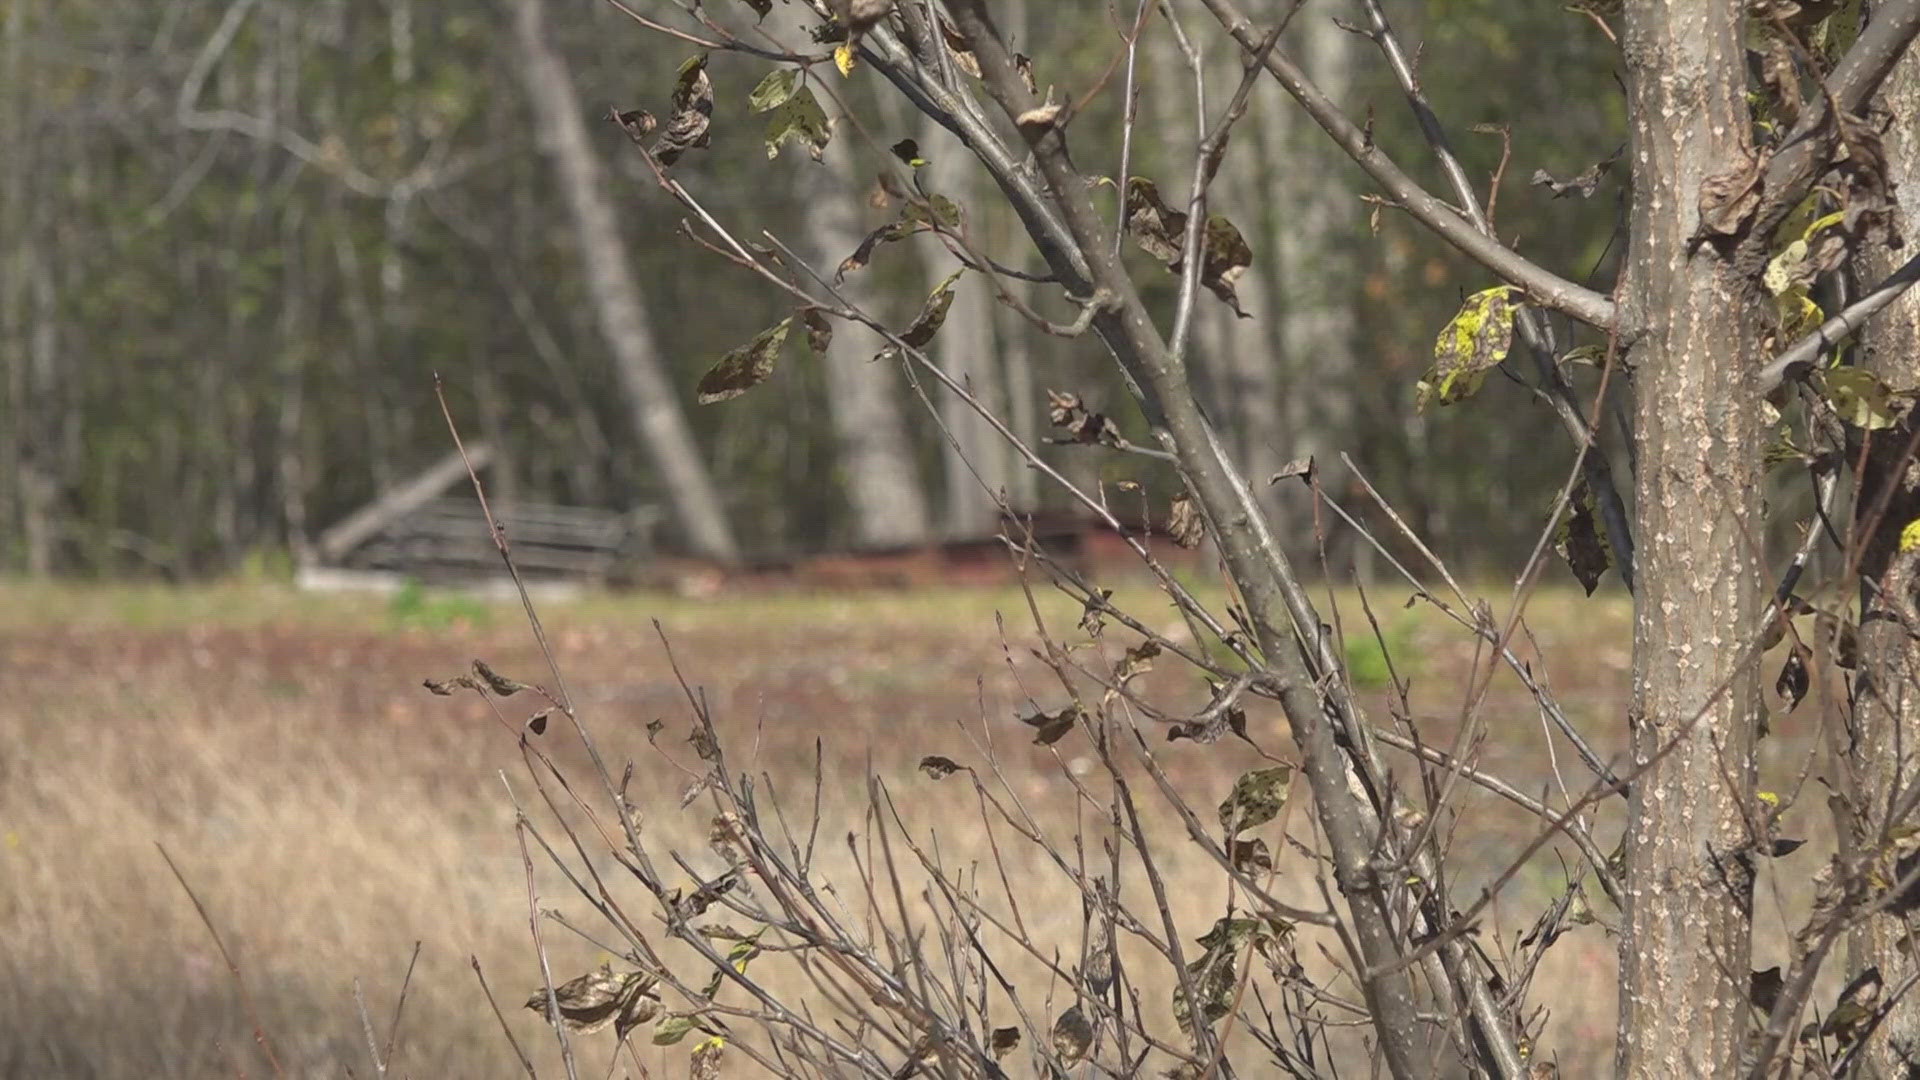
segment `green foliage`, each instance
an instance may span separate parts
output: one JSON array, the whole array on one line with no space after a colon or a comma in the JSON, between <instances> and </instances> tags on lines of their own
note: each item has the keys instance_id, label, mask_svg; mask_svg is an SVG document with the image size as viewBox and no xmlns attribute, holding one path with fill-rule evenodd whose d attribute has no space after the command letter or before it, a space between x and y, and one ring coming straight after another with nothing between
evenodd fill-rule
<instances>
[{"instance_id":1,"label":"green foliage","mask_svg":"<svg viewBox=\"0 0 1920 1080\"><path fill-rule=\"evenodd\" d=\"M460 627L483 627L490 621L490 610L484 603L470 595L453 591L430 590L418 579L408 578L392 596L388 605L389 618L396 627L434 631Z\"/></svg>"},{"instance_id":2,"label":"green foliage","mask_svg":"<svg viewBox=\"0 0 1920 1080\"><path fill-rule=\"evenodd\" d=\"M438 371L462 425L502 442L526 498L604 506L665 502L662 482L637 445L548 163L528 137L506 6L482 6L414 24L410 68L393 51L385 0L255 7L216 64L199 107L265 115L312 144L314 160L297 161L280 145L176 124L181 75L222 22L226 5L191 0L175 5L39 4L27 20L34 47L6 90L33 130L56 132L11 165L29 221L0 221L10 257L34 255L52 285L58 378L51 387L0 388L0 428L55 464L61 568L196 574L231 570L252 550L291 547L296 526L310 538L446 449L429 389ZM1282 272L1289 298L1351 312L1363 280L1377 280L1391 299L1352 324L1352 346L1393 378L1356 380L1276 348L1275 362L1352 408L1355 456L1391 500L1473 533L1433 538L1484 553L1532 540L1498 516L1510 505L1537 506L1564 476L1559 462L1530 448L1555 434L1545 410L1514 410L1512 438L1495 447L1468 424L1410 426L1401 388L1426 364L1422 342L1449 314L1459 259L1388 214L1376 239L1356 227ZM685 43L635 31L629 19L603 4L548 24L589 109L650 107L663 115L647 146L685 113L683 141L712 140L713 154L683 153L673 169L751 243L762 228L791 243L804 237L806 189L768 174L769 133L793 175L808 172L826 134L821 79L873 136L838 146L868 177L914 134L908 165L962 152L900 128L874 106L880 80L724 56L688 63ZM1571 177L1621 145L1614 49L1587 19L1558 7L1447 0L1423 23L1422 83L1451 127L1512 123L1514 160L1499 202L1499 227L1545 264L1608 275L1608 233L1576 199L1552 200L1514 180L1536 167ZM696 415L696 431L741 534L768 548L829 545L849 530L821 366L790 364L778 394L746 395ZM758 280L687 242L634 149L608 124L594 139L627 208L620 221L662 353L688 402L710 363L792 311ZM1010 215L976 187L907 194L878 188L861 224L887 241L932 246L928 226L959 230L1002 263L1025 251ZM1113 58L1099 3L1064 0L1020 32L1042 87L1093 86ZM1272 270L1263 242L1293 209L1214 201L1244 236L1209 221L1207 280L1227 287L1278 341L1280 314L1239 275ZM1045 338L1024 330L1037 400L1054 378L1132 432L1136 407L1110 371L1084 361L1086 342ZM1074 152L1090 170L1118 159L1119 93L1075 103ZM1227 157L1265 151L1332 188L1348 184L1352 171L1317 135L1265 150L1239 125ZM918 271L890 265L861 284L898 325L907 325L926 298ZM0 476L0 567L24 566L18 479ZM1135 172L1185 180L1178 140L1135 139ZM1406 110L1379 107L1372 130L1395 153L1423 145ZM70 63L76 43L161 52L135 67ZM1356 48L1350 100L1394 100L1381 68ZM1461 136L1455 146L1472 176L1492 175L1498 141ZM140 139L88 138L63 117L118 116ZM1159 60L1144 53L1141 132L1152 133ZM711 11L745 33L766 4L727 3ZM923 469L940 454L938 430L921 424L910 448ZM1165 309L1179 279L1142 275L1147 302ZM1086 447L1044 447L1053 464L1092 456ZM406 198L380 192L403 178L430 184ZM1215 359L1195 351L1196 381L1218 378ZM1111 222L1112 181L1093 196ZM32 280L8 261L0 280Z\"/></svg>"},{"instance_id":3,"label":"green foliage","mask_svg":"<svg viewBox=\"0 0 1920 1080\"><path fill-rule=\"evenodd\" d=\"M1349 633L1343 643L1343 658L1348 678L1355 689L1377 690L1390 687L1396 670L1402 678L1408 678L1418 670L1418 659L1413 648L1413 625L1410 621L1397 620L1381 627L1380 635L1357 632Z\"/></svg>"},{"instance_id":4,"label":"green foliage","mask_svg":"<svg viewBox=\"0 0 1920 1080\"><path fill-rule=\"evenodd\" d=\"M781 68L772 72L749 94L748 103L753 112L771 112L764 138L767 158L775 159L784 143L793 142L805 147L814 161L821 161L832 134L827 116L810 88L804 85L799 68Z\"/></svg>"},{"instance_id":5,"label":"green foliage","mask_svg":"<svg viewBox=\"0 0 1920 1080\"><path fill-rule=\"evenodd\" d=\"M249 584L282 583L292 582L295 575L293 555L282 547L257 547L247 552L235 572L235 577L241 582Z\"/></svg>"}]
</instances>

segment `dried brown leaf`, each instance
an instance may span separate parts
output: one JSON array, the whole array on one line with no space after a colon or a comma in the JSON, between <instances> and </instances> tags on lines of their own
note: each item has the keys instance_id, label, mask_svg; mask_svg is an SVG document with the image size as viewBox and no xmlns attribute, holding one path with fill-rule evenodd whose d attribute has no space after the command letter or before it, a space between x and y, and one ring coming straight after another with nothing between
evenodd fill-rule
<instances>
[{"instance_id":1,"label":"dried brown leaf","mask_svg":"<svg viewBox=\"0 0 1920 1080\"><path fill-rule=\"evenodd\" d=\"M1134 678L1150 670L1152 666L1152 660L1161 654L1162 648L1156 641L1147 640L1127 650L1115 665L1113 673L1115 682L1122 685Z\"/></svg>"},{"instance_id":2,"label":"dried brown leaf","mask_svg":"<svg viewBox=\"0 0 1920 1080\"><path fill-rule=\"evenodd\" d=\"M1556 550L1567 562L1589 596L1593 593L1611 565L1611 549L1598 520L1592 492L1582 480L1572 494L1568 516L1561 524L1556 535Z\"/></svg>"},{"instance_id":3,"label":"dried brown leaf","mask_svg":"<svg viewBox=\"0 0 1920 1080\"><path fill-rule=\"evenodd\" d=\"M833 335L833 327L823 311L817 307L810 306L800 309L799 316L807 331L808 346L815 355L824 355L830 347Z\"/></svg>"},{"instance_id":4,"label":"dried brown leaf","mask_svg":"<svg viewBox=\"0 0 1920 1080\"><path fill-rule=\"evenodd\" d=\"M1118 447L1124 444L1117 425L1105 414L1089 410L1078 395L1048 390L1049 404L1049 421L1054 426L1064 428L1070 436L1066 439L1050 438L1046 441L1055 444L1096 444Z\"/></svg>"},{"instance_id":5,"label":"dried brown leaf","mask_svg":"<svg viewBox=\"0 0 1920 1080\"><path fill-rule=\"evenodd\" d=\"M1083 612L1077 626L1090 637L1097 638L1104 632L1106 603L1113 594L1112 589L1099 589L1089 595L1083 603Z\"/></svg>"},{"instance_id":6,"label":"dried brown leaf","mask_svg":"<svg viewBox=\"0 0 1920 1080\"><path fill-rule=\"evenodd\" d=\"M597 969L555 988L554 992L563 1024L570 1030L582 1033L593 1033L619 1020L624 1026L620 1033L623 1037L630 1018L644 1013L649 1016L660 1007L655 987L658 981L636 970L615 976L609 964ZM525 1009L544 1015L548 1009L548 995L544 988L533 993L525 1002Z\"/></svg>"},{"instance_id":7,"label":"dried brown leaf","mask_svg":"<svg viewBox=\"0 0 1920 1080\"><path fill-rule=\"evenodd\" d=\"M1695 238L1702 239L1712 236L1730 237L1740 233L1759 205L1762 195L1760 182L1766 162L1766 155L1747 152L1742 160L1730 169L1709 176L1701 182L1697 205L1700 222Z\"/></svg>"},{"instance_id":8,"label":"dried brown leaf","mask_svg":"<svg viewBox=\"0 0 1920 1080\"><path fill-rule=\"evenodd\" d=\"M702 52L683 63L679 70L673 95L673 110L653 149L653 154L662 166L672 166L687 150L709 146L711 117L713 110L713 90L706 72L708 55Z\"/></svg>"},{"instance_id":9,"label":"dried brown leaf","mask_svg":"<svg viewBox=\"0 0 1920 1080\"><path fill-rule=\"evenodd\" d=\"M720 1066L726 1043L724 1038L716 1035L703 1040L695 1049L690 1057L689 1074L690 1080L716 1080L720 1075Z\"/></svg>"},{"instance_id":10,"label":"dried brown leaf","mask_svg":"<svg viewBox=\"0 0 1920 1080\"><path fill-rule=\"evenodd\" d=\"M880 244L899 240L919 230L917 226L901 221L895 221L874 230L865 236L855 250L841 262L836 272L836 283L843 281L846 275L863 268L868 264L876 247Z\"/></svg>"},{"instance_id":11,"label":"dried brown leaf","mask_svg":"<svg viewBox=\"0 0 1920 1080\"><path fill-rule=\"evenodd\" d=\"M1055 1054L1069 1066L1076 1064L1087 1056L1091 1048L1094 1031L1093 1026L1077 1004L1062 1012L1057 1018L1051 1030L1051 1040Z\"/></svg>"},{"instance_id":12,"label":"dried brown leaf","mask_svg":"<svg viewBox=\"0 0 1920 1080\"><path fill-rule=\"evenodd\" d=\"M1192 497L1186 491L1174 496L1171 502L1167 530L1170 537L1178 546L1189 549L1197 548L1205 538L1206 533L1204 521Z\"/></svg>"},{"instance_id":13,"label":"dried brown leaf","mask_svg":"<svg viewBox=\"0 0 1920 1080\"><path fill-rule=\"evenodd\" d=\"M1071 704L1054 713L1039 712L1018 717L1021 722L1036 729L1034 741L1035 745L1053 745L1072 730L1081 717L1079 706Z\"/></svg>"},{"instance_id":14,"label":"dried brown leaf","mask_svg":"<svg viewBox=\"0 0 1920 1080\"><path fill-rule=\"evenodd\" d=\"M1219 820L1230 836L1267 823L1278 817L1288 798L1292 775L1291 766L1281 765L1244 773L1237 779L1231 792L1218 808Z\"/></svg>"},{"instance_id":15,"label":"dried brown leaf","mask_svg":"<svg viewBox=\"0 0 1920 1080\"><path fill-rule=\"evenodd\" d=\"M1624 146L1605 159L1590 166L1578 174L1563 181L1556 179L1544 169L1536 170L1530 181L1533 186L1547 186L1553 198L1559 198L1572 194L1584 199L1590 198L1596 191L1601 181L1619 159L1624 151Z\"/></svg>"},{"instance_id":16,"label":"dried brown leaf","mask_svg":"<svg viewBox=\"0 0 1920 1080\"><path fill-rule=\"evenodd\" d=\"M502 676L493 671L483 660L476 659L471 662L475 674L487 688L495 694L502 697L510 696L522 690L529 689L528 685Z\"/></svg>"},{"instance_id":17,"label":"dried brown leaf","mask_svg":"<svg viewBox=\"0 0 1920 1080\"><path fill-rule=\"evenodd\" d=\"M1274 866L1271 853L1265 841L1259 838L1246 839L1236 838L1228 841L1226 848L1229 859L1236 870L1244 874L1270 873Z\"/></svg>"},{"instance_id":18,"label":"dried brown leaf","mask_svg":"<svg viewBox=\"0 0 1920 1080\"><path fill-rule=\"evenodd\" d=\"M1315 463L1312 455L1291 460L1269 478L1269 484L1276 484L1283 480L1298 477L1311 484L1315 468Z\"/></svg>"},{"instance_id":19,"label":"dried brown leaf","mask_svg":"<svg viewBox=\"0 0 1920 1080\"><path fill-rule=\"evenodd\" d=\"M794 320L789 316L758 334L750 342L727 353L702 377L696 388L698 402L704 405L729 400L760 384L772 375Z\"/></svg>"},{"instance_id":20,"label":"dried brown leaf","mask_svg":"<svg viewBox=\"0 0 1920 1080\"><path fill-rule=\"evenodd\" d=\"M610 116L625 132L636 145L644 145L645 140L655 131L658 125L657 119L649 112L642 110L621 111L616 109L611 112Z\"/></svg>"}]
</instances>

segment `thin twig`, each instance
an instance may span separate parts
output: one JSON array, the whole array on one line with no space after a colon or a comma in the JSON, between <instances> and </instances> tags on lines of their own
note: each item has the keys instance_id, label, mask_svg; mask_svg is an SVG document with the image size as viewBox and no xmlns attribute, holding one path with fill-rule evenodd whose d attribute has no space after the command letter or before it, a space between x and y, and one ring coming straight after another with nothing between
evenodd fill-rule
<instances>
[{"instance_id":1,"label":"thin twig","mask_svg":"<svg viewBox=\"0 0 1920 1080\"><path fill-rule=\"evenodd\" d=\"M255 1041L266 1056L275 1076L282 1078L285 1074L268 1039L253 999L237 963L227 948L204 905L186 879L183 873L163 845L156 841L156 847L183 890L188 896L200 918L213 940L236 986L245 1012L251 1025Z\"/></svg>"}]
</instances>

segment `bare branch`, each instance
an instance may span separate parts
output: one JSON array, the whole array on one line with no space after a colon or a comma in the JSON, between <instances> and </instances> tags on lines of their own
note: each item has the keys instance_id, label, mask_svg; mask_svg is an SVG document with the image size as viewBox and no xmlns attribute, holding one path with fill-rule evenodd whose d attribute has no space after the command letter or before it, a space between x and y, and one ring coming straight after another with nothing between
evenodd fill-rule
<instances>
[{"instance_id":1,"label":"bare branch","mask_svg":"<svg viewBox=\"0 0 1920 1080\"><path fill-rule=\"evenodd\" d=\"M1476 228L1462 212L1440 201L1407 175L1374 143L1369 133L1356 126L1282 50L1276 49L1266 57L1265 67L1349 156L1378 183L1387 194L1428 229L1506 281L1524 289L1532 302L1567 314L1600 330L1616 328L1617 311L1611 298L1567 280L1530 261ZM1228 0L1201 0L1245 51L1257 50L1262 42L1251 21Z\"/></svg>"},{"instance_id":2,"label":"bare branch","mask_svg":"<svg viewBox=\"0 0 1920 1080\"><path fill-rule=\"evenodd\" d=\"M1608 460L1596 444L1596 429L1582 412L1573 391L1557 364L1550 328L1535 310L1524 308L1517 315L1516 326L1533 359L1537 377L1551 406L1583 456L1582 466L1589 489L1593 491L1618 573L1629 590L1633 588L1634 547L1632 530L1623 498L1616 486ZM1368 35L1384 54L1461 208L1472 225L1490 238L1497 238L1490 213L1484 213L1469 177L1453 151L1444 129L1417 80L1413 68L1378 0L1363 0L1369 20ZM1497 197L1497 175L1488 199ZM1502 170L1507 162L1503 141Z\"/></svg>"},{"instance_id":3,"label":"bare branch","mask_svg":"<svg viewBox=\"0 0 1920 1080\"><path fill-rule=\"evenodd\" d=\"M1917 255L1891 274L1870 292L1845 308L1788 348L1761 371L1758 381L1762 395L1770 394L1785 381L1802 377L1811 370L1822 354L1836 347L1843 338L1861 328L1869 319L1892 303L1920 280L1920 255Z\"/></svg>"},{"instance_id":4,"label":"bare branch","mask_svg":"<svg viewBox=\"0 0 1920 1080\"><path fill-rule=\"evenodd\" d=\"M1761 183L1765 195L1742 244L1743 263L1758 272L1776 227L1809 192L1829 163L1837 126L1833 108L1852 115L1864 108L1920 31L1920 0L1895 0L1876 6L1858 39L1834 68L1801 117L1766 164Z\"/></svg>"},{"instance_id":5,"label":"bare branch","mask_svg":"<svg viewBox=\"0 0 1920 1080\"><path fill-rule=\"evenodd\" d=\"M1189 485L1211 521L1221 552L1241 588L1256 639L1276 675L1282 702L1304 755L1304 767L1334 853L1337 881L1351 908L1357 945L1373 974L1364 983L1389 1069L1404 1076L1421 1074L1420 1021L1411 980L1394 960L1401 950L1387 884L1372 868L1373 850L1381 835L1375 815L1350 785L1350 767L1377 773L1377 763L1357 748L1351 761L1334 731L1322 693L1295 641L1297 626L1318 662L1337 667L1313 604L1271 535L1250 490L1229 464L1218 437L1184 389L1184 368L1156 331L1130 279L1109 254L1082 175L1070 164L1057 114L1039 108L1017 74L982 0L961 0L954 13L991 94L1025 137L1083 261L1099 284L1117 297L1119 311L1094 317L1095 328L1140 392L1146 415L1178 455ZM1325 692L1339 697L1333 712L1351 726L1354 712L1342 691L1329 687ZM1507 1037L1490 1029L1491 1040Z\"/></svg>"}]
</instances>

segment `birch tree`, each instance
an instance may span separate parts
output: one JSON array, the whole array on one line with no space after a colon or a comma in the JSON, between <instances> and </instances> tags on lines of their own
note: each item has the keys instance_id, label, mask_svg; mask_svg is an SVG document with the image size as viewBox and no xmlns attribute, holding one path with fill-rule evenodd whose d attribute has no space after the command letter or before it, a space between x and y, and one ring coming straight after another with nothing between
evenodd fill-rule
<instances>
[{"instance_id":1,"label":"birch tree","mask_svg":"<svg viewBox=\"0 0 1920 1080\"><path fill-rule=\"evenodd\" d=\"M678 522L696 552L729 564L740 556L719 491L713 483L680 406L678 393L658 354L649 312L624 248L611 194L565 61L545 38L543 0L515 0L514 24L526 88L574 223L577 242L605 342L610 351L634 430L660 471Z\"/></svg>"}]
</instances>

